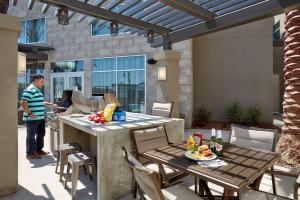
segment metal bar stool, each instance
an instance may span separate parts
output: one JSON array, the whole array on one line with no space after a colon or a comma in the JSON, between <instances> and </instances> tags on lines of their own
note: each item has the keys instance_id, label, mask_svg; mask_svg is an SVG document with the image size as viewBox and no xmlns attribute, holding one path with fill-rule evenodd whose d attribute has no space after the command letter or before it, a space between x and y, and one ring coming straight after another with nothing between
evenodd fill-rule
<instances>
[{"instance_id":1,"label":"metal bar stool","mask_svg":"<svg viewBox=\"0 0 300 200\"><path fill-rule=\"evenodd\" d=\"M59 177L59 181L62 182L63 173L64 171L64 167L67 163L67 157L69 154L76 153L81 151L81 145L77 143L65 143L67 144L63 144L59 145L58 151L58 155L57 159L55 172L57 173L58 167L60 164Z\"/></svg>"},{"instance_id":2,"label":"metal bar stool","mask_svg":"<svg viewBox=\"0 0 300 200\"><path fill-rule=\"evenodd\" d=\"M78 152L80 153L69 154L68 157L68 161L67 172L65 181L64 186L66 188L70 173L70 169L72 168L72 185L71 192L72 200L75 199L75 195L77 187L77 183L79 174L79 170L80 166L82 166L88 169L88 173L91 180L92 180L93 169L96 174L95 158L91 153L87 152L83 153L84 152Z\"/></svg>"}]
</instances>

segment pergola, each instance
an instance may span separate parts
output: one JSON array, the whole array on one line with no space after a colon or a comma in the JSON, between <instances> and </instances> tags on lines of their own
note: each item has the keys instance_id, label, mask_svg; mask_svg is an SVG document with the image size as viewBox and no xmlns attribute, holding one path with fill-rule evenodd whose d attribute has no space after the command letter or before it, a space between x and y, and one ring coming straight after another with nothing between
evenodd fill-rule
<instances>
[{"instance_id":1,"label":"pergola","mask_svg":"<svg viewBox=\"0 0 300 200\"><path fill-rule=\"evenodd\" d=\"M89 16L88 23L90 24L99 19L101 20L100 25L104 25L108 21L114 21L118 22L120 31L134 34L147 36L148 33L154 33L154 37L151 41L151 47L157 47L164 46L165 49L170 49L173 43L188 39L205 34L257 20L269 17L300 6L300 0L28 0L28 7L29 11L33 8L36 1L44 2L41 12L45 14L51 5L57 7L55 14L56 16L60 7L68 8L69 19L73 18L77 15L77 21L80 22ZM113 9L120 5L124 5L114 13ZM12 5L17 5L17 0L12 0Z\"/></svg>"}]
</instances>

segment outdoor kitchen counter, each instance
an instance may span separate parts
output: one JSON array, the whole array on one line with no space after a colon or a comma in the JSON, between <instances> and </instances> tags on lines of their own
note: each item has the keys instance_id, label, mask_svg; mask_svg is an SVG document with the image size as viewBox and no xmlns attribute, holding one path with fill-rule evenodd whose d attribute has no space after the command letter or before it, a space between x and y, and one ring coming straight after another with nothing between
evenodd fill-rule
<instances>
[{"instance_id":1,"label":"outdoor kitchen counter","mask_svg":"<svg viewBox=\"0 0 300 200\"><path fill-rule=\"evenodd\" d=\"M132 113L126 112L126 122L111 122L105 125L97 124L88 120L88 115L78 118L73 118L69 116L59 116L60 130L60 143L67 143L76 142L81 144L83 151L90 151L97 155L97 200L113 200L130 193L131 189L132 176L129 168L123 158L121 148L124 144L129 149L131 148L130 129L147 127L153 125L165 124L167 134L170 142L178 143L183 139L184 131L184 119L166 118L142 114Z\"/></svg>"}]
</instances>

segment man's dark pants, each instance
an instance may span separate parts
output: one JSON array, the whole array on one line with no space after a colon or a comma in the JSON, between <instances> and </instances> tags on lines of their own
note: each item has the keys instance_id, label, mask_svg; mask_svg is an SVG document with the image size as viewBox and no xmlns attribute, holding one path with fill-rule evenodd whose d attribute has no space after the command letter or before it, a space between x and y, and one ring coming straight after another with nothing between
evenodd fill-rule
<instances>
[{"instance_id":1,"label":"man's dark pants","mask_svg":"<svg viewBox=\"0 0 300 200\"><path fill-rule=\"evenodd\" d=\"M27 130L26 147L26 152L27 156L32 155L36 152L37 152L41 151L44 146L45 127L45 120L28 120L26 123Z\"/></svg>"}]
</instances>

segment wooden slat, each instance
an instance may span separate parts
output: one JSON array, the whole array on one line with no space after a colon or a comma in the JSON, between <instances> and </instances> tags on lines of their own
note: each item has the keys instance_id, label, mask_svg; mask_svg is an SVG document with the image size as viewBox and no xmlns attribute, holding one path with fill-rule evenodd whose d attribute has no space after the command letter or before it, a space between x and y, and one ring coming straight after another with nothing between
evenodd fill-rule
<instances>
[{"instance_id":1,"label":"wooden slat","mask_svg":"<svg viewBox=\"0 0 300 200\"><path fill-rule=\"evenodd\" d=\"M42 13L45 14L48 10L50 6L49 4L44 4L42 9Z\"/></svg>"},{"instance_id":2,"label":"wooden slat","mask_svg":"<svg viewBox=\"0 0 300 200\"><path fill-rule=\"evenodd\" d=\"M35 0L29 0L28 7L29 10L32 10L33 6L34 6Z\"/></svg>"}]
</instances>

